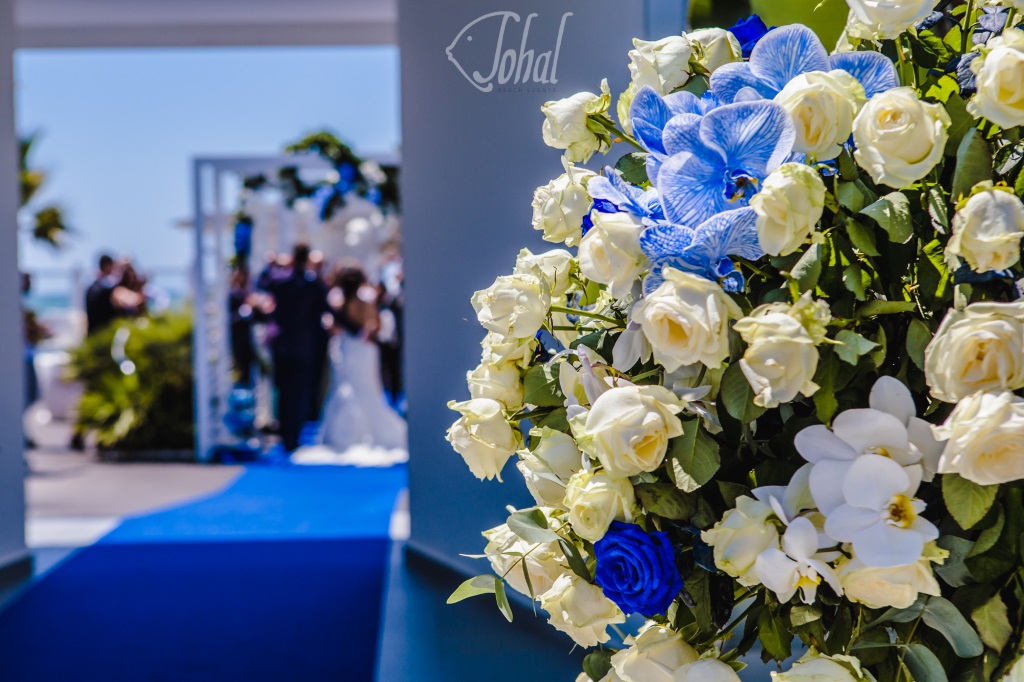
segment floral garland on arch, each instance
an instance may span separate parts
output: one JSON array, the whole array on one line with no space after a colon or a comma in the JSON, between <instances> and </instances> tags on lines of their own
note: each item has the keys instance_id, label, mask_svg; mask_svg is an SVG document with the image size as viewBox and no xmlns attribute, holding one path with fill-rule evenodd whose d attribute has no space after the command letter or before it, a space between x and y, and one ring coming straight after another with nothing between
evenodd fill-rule
<instances>
[{"instance_id":1,"label":"floral garland on arch","mask_svg":"<svg viewBox=\"0 0 1024 682\"><path fill-rule=\"evenodd\" d=\"M553 626L590 652L580 682L736 680L744 658L758 643L762 659L780 664L775 680L997 680L1014 670L1024 635L1024 301L1021 297L1024 175L1024 7L962 2L848 0L851 18L838 50L831 53L801 24L769 29L753 17L731 32L715 29L649 42L638 40L629 55L632 83L618 100L614 122L609 87L544 104L543 140L564 153L564 174L534 193L533 222L546 240L578 249L519 254L514 270L471 298L486 333L480 365L468 374L470 400L448 404L460 414L447 438L479 479L497 479L512 456L538 505L483 533L493 573L464 582L449 601L490 592L511 621L505 584L539 602ZM575 166L618 140L637 148L598 173ZM648 620L619 650L605 645L632 613Z\"/></svg>"}]
</instances>

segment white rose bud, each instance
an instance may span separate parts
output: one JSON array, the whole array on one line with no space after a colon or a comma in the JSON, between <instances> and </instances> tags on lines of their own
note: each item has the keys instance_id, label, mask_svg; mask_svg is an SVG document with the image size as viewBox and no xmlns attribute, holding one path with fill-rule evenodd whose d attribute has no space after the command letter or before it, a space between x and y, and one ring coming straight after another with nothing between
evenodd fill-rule
<instances>
[{"instance_id":1,"label":"white rose bud","mask_svg":"<svg viewBox=\"0 0 1024 682\"><path fill-rule=\"evenodd\" d=\"M590 472L582 471L571 477L566 487L564 504L569 511L569 520L573 530L579 537L594 542L602 538L613 521L617 520L629 522L633 517L633 512L636 502L633 487L628 479L614 477L603 471Z\"/></svg>"},{"instance_id":2,"label":"white rose bud","mask_svg":"<svg viewBox=\"0 0 1024 682\"><path fill-rule=\"evenodd\" d=\"M736 579L743 585L749 587L760 584L755 565L757 557L768 547L779 547L779 535L774 519L774 513L770 505L746 496L742 496L736 499L736 507L726 512L721 520L712 529L702 531L701 536L706 543L714 547L715 566Z\"/></svg>"},{"instance_id":3,"label":"white rose bud","mask_svg":"<svg viewBox=\"0 0 1024 682\"><path fill-rule=\"evenodd\" d=\"M625 615L615 604L604 595L600 587L589 583L574 574L566 573L557 579L549 590L540 596L541 607L549 614L549 623L558 630L566 633L579 645L586 648L593 647L610 639L607 630L608 625L625 623Z\"/></svg>"},{"instance_id":4,"label":"white rose bud","mask_svg":"<svg viewBox=\"0 0 1024 682\"><path fill-rule=\"evenodd\" d=\"M523 369L528 368L539 344L535 337L520 339L489 331L481 342L482 352L481 364L493 364L512 363Z\"/></svg>"},{"instance_id":5,"label":"white rose bud","mask_svg":"<svg viewBox=\"0 0 1024 682\"><path fill-rule=\"evenodd\" d=\"M534 598L548 591L556 579L569 570L565 563L564 554L557 542L539 543L526 542L513 533L505 523L482 533L488 541L484 551L496 575L503 576L509 585L524 595L530 595L530 588L532 584ZM562 525L550 516L551 509L542 509L553 531ZM524 566L530 577L530 585L527 585L524 573ZM526 555L521 560L517 554Z\"/></svg>"},{"instance_id":6,"label":"white rose bud","mask_svg":"<svg viewBox=\"0 0 1024 682\"><path fill-rule=\"evenodd\" d=\"M471 302L481 325L489 331L522 339L532 338L544 324L550 307L550 295L547 283L536 275L521 275L499 276L489 288L478 291L473 295Z\"/></svg>"},{"instance_id":7,"label":"white rose bud","mask_svg":"<svg viewBox=\"0 0 1024 682\"><path fill-rule=\"evenodd\" d=\"M799 320L785 313L769 313L764 315L746 317L735 323L734 328L749 345L738 364L755 394L753 401L756 405L769 408L793 401L798 394L812 396L819 388L812 380L818 365L819 355L813 339Z\"/></svg>"},{"instance_id":8,"label":"white rose bud","mask_svg":"<svg viewBox=\"0 0 1024 682\"><path fill-rule=\"evenodd\" d=\"M963 207L954 216L952 223L952 235L946 247L947 259L951 256L963 258L974 271L981 273L1008 269L1020 261L1021 240L1024 235L1024 203L1010 190L988 186L971 196Z\"/></svg>"},{"instance_id":9,"label":"white rose bud","mask_svg":"<svg viewBox=\"0 0 1024 682\"><path fill-rule=\"evenodd\" d=\"M610 214L594 211L592 215L593 226L582 239L578 255L580 272L587 278L595 282L607 285L611 294L617 299L626 296L641 273L646 259L640 247L639 238L644 226L639 220L629 214L622 212Z\"/></svg>"},{"instance_id":10,"label":"white rose bud","mask_svg":"<svg viewBox=\"0 0 1024 682\"><path fill-rule=\"evenodd\" d=\"M525 480L527 487L538 504L544 506L562 508L565 495L565 485L572 475L582 468L582 455L572 437L564 433L545 427L531 430L531 438L539 438L539 443L533 451L525 450L519 452L520 460L517 465Z\"/></svg>"},{"instance_id":11,"label":"white rose bud","mask_svg":"<svg viewBox=\"0 0 1024 682\"><path fill-rule=\"evenodd\" d=\"M846 33L852 37L871 40L893 39L927 17L935 5L935 0L846 0L851 10Z\"/></svg>"},{"instance_id":12,"label":"white rose bud","mask_svg":"<svg viewBox=\"0 0 1024 682\"><path fill-rule=\"evenodd\" d=\"M624 386L607 390L596 399L579 431L573 428L579 448L599 461L611 476L628 477L644 472L654 471L661 465L668 448L668 441L683 434L682 424L677 415L683 406L670 390L661 386Z\"/></svg>"},{"instance_id":13,"label":"white rose bud","mask_svg":"<svg viewBox=\"0 0 1024 682\"><path fill-rule=\"evenodd\" d=\"M564 296L571 284L570 276L574 260L571 253L564 249L555 249L535 255L528 249L524 248L518 253L514 274L535 274L543 277L547 283L551 297L558 297Z\"/></svg>"},{"instance_id":14,"label":"white rose bud","mask_svg":"<svg viewBox=\"0 0 1024 682\"><path fill-rule=\"evenodd\" d=\"M973 303L962 310L949 310L934 337L925 349L925 376L933 397L946 402L956 402L978 391L998 391L1024 388L1024 300L1010 303L986 302Z\"/></svg>"},{"instance_id":15,"label":"white rose bud","mask_svg":"<svg viewBox=\"0 0 1024 682\"><path fill-rule=\"evenodd\" d=\"M971 68L976 75L977 92L968 103L968 112L979 118L985 118L1004 128L1012 128L1024 124L1024 31L1012 28L989 40L987 46L982 49L982 55L971 63Z\"/></svg>"},{"instance_id":16,"label":"white rose bud","mask_svg":"<svg viewBox=\"0 0 1024 682\"><path fill-rule=\"evenodd\" d=\"M1011 482L1024 478L1024 400L1009 392L996 393L978 393L961 400L942 426L933 428L937 440L946 441L939 463L938 473L948 474L955 473L980 485L991 485Z\"/></svg>"},{"instance_id":17,"label":"white rose bud","mask_svg":"<svg viewBox=\"0 0 1024 682\"><path fill-rule=\"evenodd\" d=\"M859 660L854 657L838 655L832 656L824 656L812 650L799 659L789 670L783 673L771 671L771 679L775 682L874 682L874 677L866 670L862 668Z\"/></svg>"},{"instance_id":18,"label":"white rose bud","mask_svg":"<svg viewBox=\"0 0 1024 682\"><path fill-rule=\"evenodd\" d=\"M524 390L520 370L515 364L508 362L499 364L480 364L473 370L467 373L467 383L471 397L475 399L488 398L502 403L506 409L517 410L523 405Z\"/></svg>"},{"instance_id":19,"label":"white rose bud","mask_svg":"<svg viewBox=\"0 0 1024 682\"><path fill-rule=\"evenodd\" d=\"M629 67L633 83L637 90L646 85L652 88L660 94L665 95L686 83L691 75L689 63L693 52L690 39L685 35L667 37L656 41L633 40L634 48L628 54L630 61Z\"/></svg>"},{"instance_id":20,"label":"white rose bud","mask_svg":"<svg viewBox=\"0 0 1024 682\"><path fill-rule=\"evenodd\" d=\"M578 244L582 236L582 220L591 211L592 201L586 190L586 182L597 174L587 170L575 168L572 164L567 164L568 171L546 185L535 189L532 204L532 222L534 229L543 231L543 239L550 242L566 244L571 247Z\"/></svg>"},{"instance_id":21,"label":"white rose bud","mask_svg":"<svg viewBox=\"0 0 1024 682\"><path fill-rule=\"evenodd\" d=\"M680 634L668 628L649 622L635 638L633 645L614 654L611 659L612 668L624 682L673 682L673 672L684 665L698 660L699 654L683 640Z\"/></svg>"},{"instance_id":22,"label":"white rose bud","mask_svg":"<svg viewBox=\"0 0 1024 682\"><path fill-rule=\"evenodd\" d=\"M939 548L933 543L929 543L920 559L912 564L890 568L879 568L866 565L855 557L839 566L838 575L846 597L873 609L892 608L909 608L917 599L919 594L941 596L941 589L935 577L932 562L942 563L948 552Z\"/></svg>"},{"instance_id":23,"label":"white rose bud","mask_svg":"<svg viewBox=\"0 0 1024 682\"><path fill-rule=\"evenodd\" d=\"M695 50L698 54L698 63L711 74L724 64L743 61L742 48L736 37L729 31L719 28L707 28L695 31L688 34L689 39L699 47Z\"/></svg>"},{"instance_id":24,"label":"white rose bud","mask_svg":"<svg viewBox=\"0 0 1024 682\"><path fill-rule=\"evenodd\" d=\"M854 120L855 159L877 184L884 184L898 189L906 187L926 176L943 157L951 119L942 105L922 102L913 87L899 87L873 95Z\"/></svg>"},{"instance_id":25,"label":"white rose bud","mask_svg":"<svg viewBox=\"0 0 1024 682\"><path fill-rule=\"evenodd\" d=\"M823 213L826 189L824 183L816 170L810 166L800 163L786 163L771 173L765 180L760 191L750 200L750 205L757 215L756 226L760 245L769 255L782 256L795 252L811 237Z\"/></svg>"},{"instance_id":26,"label":"white rose bud","mask_svg":"<svg viewBox=\"0 0 1024 682\"><path fill-rule=\"evenodd\" d=\"M490 399L474 399L469 401L459 402L452 401L448 403L448 408L457 411L462 415L448 430L446 438L463 458L473 474L481 480L501 479L500 473L505 464L519 446L520 439L505 418L502 404Z\"/></svg>"},{"instance_id":27,"label":"white rose bud","mask_svg":"<svg viewBox=\"0 0 1024 682\"><path fill-rule=\"evenodd\" d=\"M671 372L682 366L701 363L713 369L720 367L729 354L729 322L742 316L741 308L715 283L693 274L667 268L663 272L665 281L633 309L632 321L640 325L652 348L655 361Z\"/></svg>"},{"instance_id":28,"label":"white rose bud","mask_svg":"<svg viewBox=\"0 0 1024 682\"><path fill-rule=\"evenodd\" d=\"M705 658L683 666L675 671L672 682L741 682L740 677L729 665L717 659L711 658Z\"/></svg>"},{"instance_id":29,"label":"white rose bud","mask_svg":"<svg viewBox=\"0 0 1024 682\"><path fill-rule=\"evenodd\" d=\"M542 138L549 147L565 150L565 158L571 162L585 162L597 151L607 151L610 147L610 137L608 133L595 133L588 124L588 116L606 112L610 105L610 94L606 80L601 83L602 95L597 95L587 92L581 92L564 99L547 102L540 108L545 117L542 127Z\"/></svg>"},{"instance_id":30,"label":"white rose bud","mask_svg":"<svg viewBox=\"0 0 1024 682\"><path fill-rule=\"evenodd\" d=\"M774 99L789 115L795 127L796 137L793 150L799 153L813 154L818 160L829 160L837 157L852 133L854 119L866 100L864 87L846 71L836 70L827 73L819 71L801 74L792 79Z\"/></svg>"}]
</instances>

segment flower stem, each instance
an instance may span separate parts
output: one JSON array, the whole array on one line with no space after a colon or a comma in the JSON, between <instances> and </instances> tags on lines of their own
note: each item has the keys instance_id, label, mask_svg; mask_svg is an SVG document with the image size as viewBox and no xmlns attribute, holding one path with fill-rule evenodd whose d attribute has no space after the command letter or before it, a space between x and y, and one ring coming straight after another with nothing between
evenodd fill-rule
<instances>
[{"instance_id":1,"label":"flower stem","mask_svg":"<svg viewBox=\"0 0 1024 682\"><path fill-rule=\"evenodd\" d=\"M591 318L613 324L617 326L622 326L622 321L617 319L591 312L563 306L558 306L554 305L549 308L553 312L557 312Z\"/></svg>"},{"instance_id":2,"label":"flower stem","mask_svg":"<svg viewBox=\"0 0 1024 682\"><path fill-rule=\"evenodd\" d=\"M591 119L596 121L616 137L629 144L640 151L646 153L649 151L642 146L631 136L620 130L611 120L604 117L595 117Z\"/></svg>"}]
</instances>

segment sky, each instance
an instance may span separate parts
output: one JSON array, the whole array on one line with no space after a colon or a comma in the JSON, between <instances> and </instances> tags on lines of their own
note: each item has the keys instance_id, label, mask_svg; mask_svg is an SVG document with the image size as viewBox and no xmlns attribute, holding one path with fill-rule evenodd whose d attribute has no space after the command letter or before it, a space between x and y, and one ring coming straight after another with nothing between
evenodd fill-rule
<instances>
[{"instance_id":1,"label":"sky","mask_svg":"<svg viewBox=\"0 0 1024 682\"><path fill-rule=\"evenodd\" d=\"M97 253L131 254L142 267L187 267L192 259L192 234L174 222L190 217L191 193L190 159L196 156L275 155L288 143L318 129L331 129L362 154L398 150L400 137L398 55L395 47L333 47L329 48L249 48L22 50L16 56L18 130L20 134L37 133L41 136L30 164L48 172L48 181L34 203L59 202L75 232L66 247L57 253L22 234L20 249L21 268L31 270L69 269L77 265L92 271ZM37 276L35 287L45 289L63 285L63 279Z\"/></svg>"}]
</instances>

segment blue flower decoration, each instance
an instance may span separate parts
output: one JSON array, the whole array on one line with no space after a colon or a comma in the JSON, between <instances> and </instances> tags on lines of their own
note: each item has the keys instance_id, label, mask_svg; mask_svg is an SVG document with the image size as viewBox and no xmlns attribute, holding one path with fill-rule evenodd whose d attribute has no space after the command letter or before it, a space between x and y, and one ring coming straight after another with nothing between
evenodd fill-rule
<instances>
[{"instance_id":1,"label":"blue flower decoration","mask_svg":"<svg viewBox=\"0 0 1024 682\"><path fill-rule=\"evenodd\" d=\"M626 212L639 218L657 221L664 220L664 214L657 191L653 190L645 191L626 182L620 172L610 167L605 167L603 171L604 175L591 178L587 185L587 190L594 202L594 210L606 213Z\"/></svg>"},{"instance_id":2,"label":"blue flower decoration","mask_svg":"<svg viewBox=\"0 0 1024 682\"><path fill-rule=\"evenodd\" d=\"M683 581L675 564L673 546L666 533L660 532L646 533L637 525L615 521L602 539L595 543L596 570L595 577L604 594L626 613L640 613L646 617L665 613L683 587Z\"/></svg>"},{"instance_id":3,"label":"blue flower decoration","mask_svg":"<svg viewBox=\"0 0 1024 682\"><path fill-rule=\"evenodd\" d=\"M654 184L658 172L668 153L663 140L664 130L669 121L678 116L700 117L718 107L721 103L717 96L709 91L699 98L688 92L679 92L663 97L648 86L644 86L636 94L630 108L630 117L634 135L638 141L649 153L646 165L649 179Z\"/></svg>"},{"instance_id":4,"label":"blue flower decoration","mask_svg":"<svg viewBox=\"0 0 1024 682\"><path fill-rule=\"evenodd\" d=\"M758 96L771 100L795 77L804 73L840 69L849 73L860 82L869 98L875 94L899 86L898 77L893 63L884 55L874 52L845 52L830 56L814 32L805 26L791 25L772 30L753 49L749 61L726 64L718 68L710 78L711 91L724 103L740 101Z\"/></svg>"},{"instance_id":5,"label":"blue flower decoration","mask_svg":"<svg viewBox=\"0 0 1024 682\"><path fill-rule=\"evenodd\" d=\"M740 44L742 49L742 57L749 58L753 49L757 44L769 31L774 30L774 27L769 28L757 14L753 14L748 17L737 21L733 26L728 29L736 38Z\"/></svg>"},{"instance_id":6,"label":"blue flower decoration","mask_svg":"<svg viewBox=\"0 0 1024 682\"><path fill-rule=\"evenodd\" d=\"M702 116L682 114L671 119L663 131L663 141L667 156L648 160L648 173L659 192L667 222L685 226L698 225L718 213L746 206L762 180L790 156L796 133L789 115L780 106L768 101L761 100L721 106Z\"/></svg>"},{"instance_id":7,"label":"blue flower decoration","mask_svg":"<svg viewBox=\"0 0 1024 682\"><path fill-rule=\"evenodd\" d=\"M644 293L649 294L664 282L663 270L667 267L696 274L720 283L725 291L734 292L743 290L744 278L727 256L737 256L756 261L764 255L759 243L756 228L756 214L753 209L744 208L718 214L693 229L671 224L662 224L647 228L640 237L640 247L651 263L651 269L644 281Z\"/></svg>"}]
</instances>

